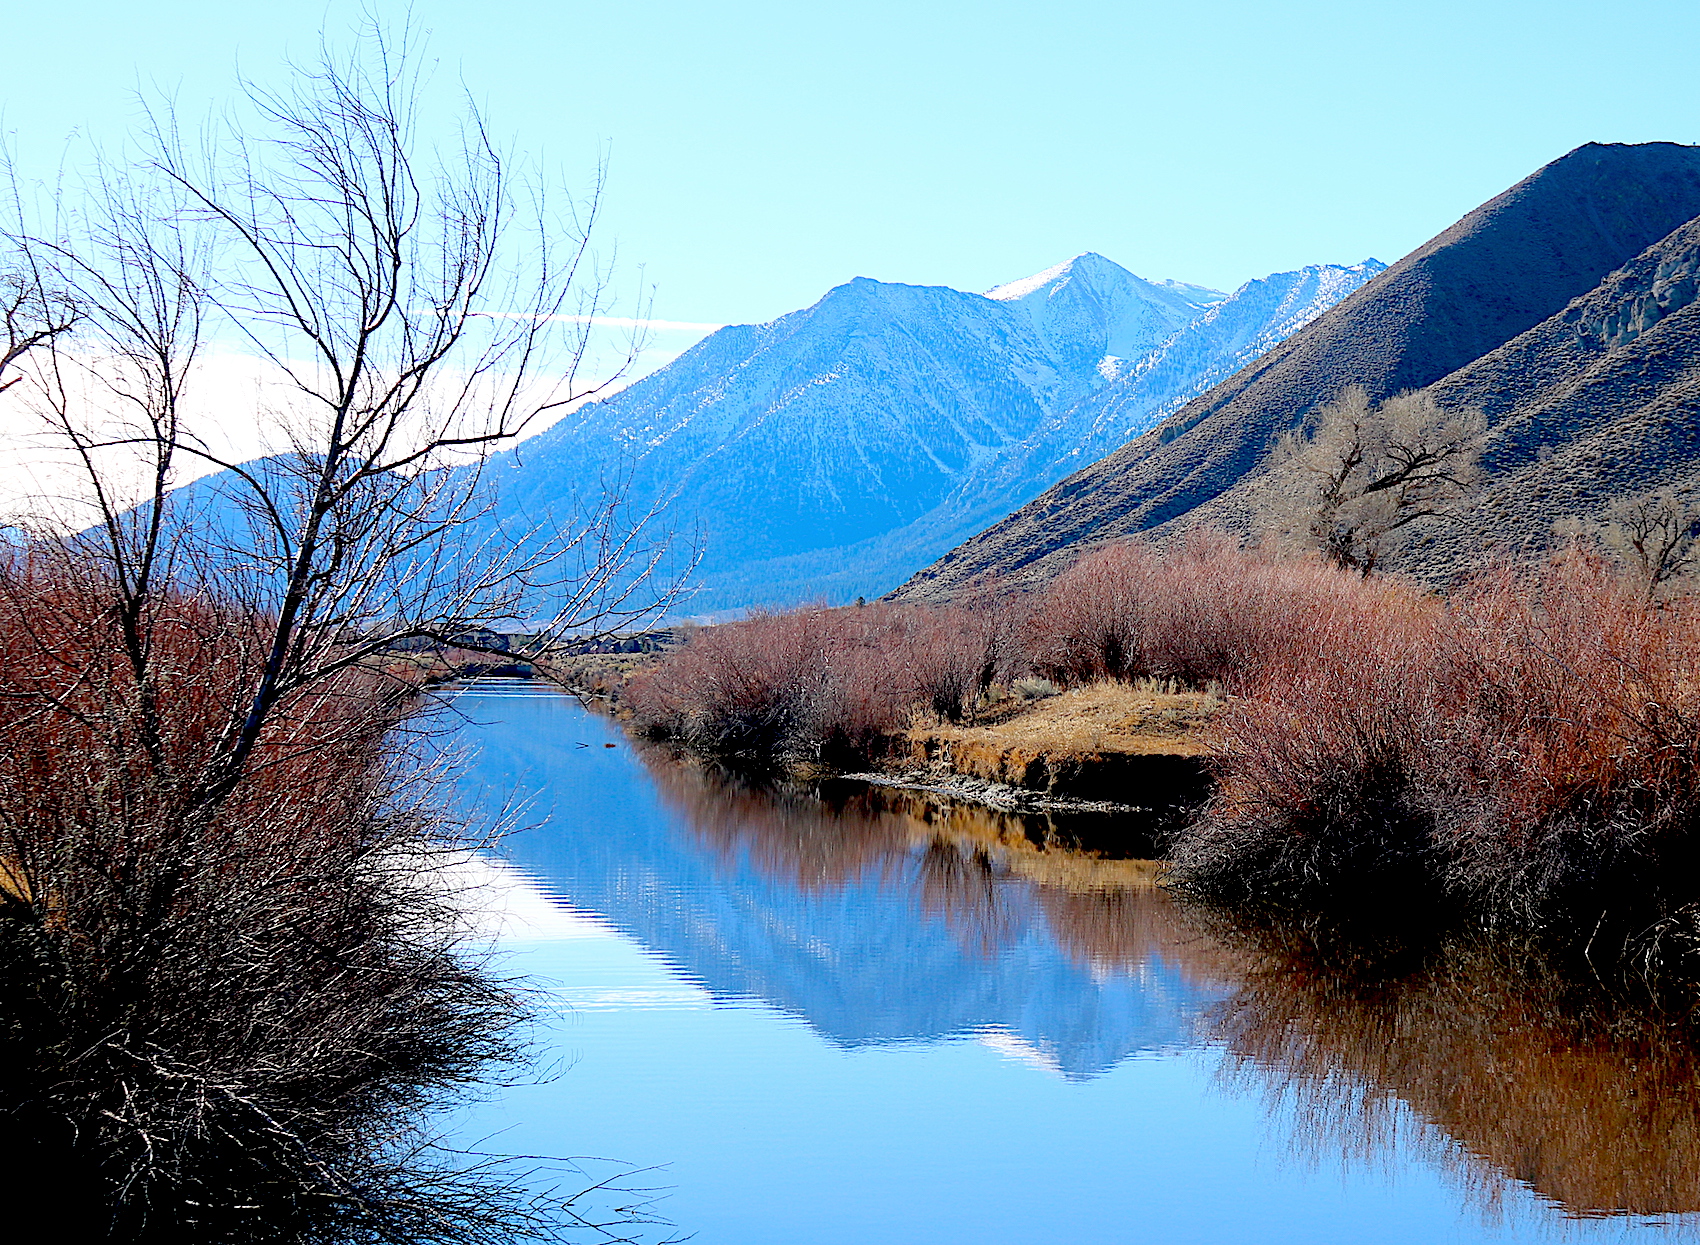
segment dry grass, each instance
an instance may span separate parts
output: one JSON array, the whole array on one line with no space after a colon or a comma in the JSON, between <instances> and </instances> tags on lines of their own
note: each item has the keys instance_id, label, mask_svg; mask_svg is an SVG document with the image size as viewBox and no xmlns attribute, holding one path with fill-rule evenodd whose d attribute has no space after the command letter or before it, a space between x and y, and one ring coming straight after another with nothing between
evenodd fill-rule
<instances>
[{"instance_id":1,"label":"dry grass","mask_svg":"<svg viewBox=\"0 0 1700 1245\"><path fill-rule=\"evenodd\" d=\"M1700 956L1700 612L1690 605L1656 608L1606 564L1574 552L1533 571L1488 571L1444 599L1410 583L1242 549L1222 537L1202 536L1168 551L1131 542L1098 549L1031 599L947 611L895 606L803 611L706 630L629 687L639 725L719 756L842 764L890 754L1013 786L1081 795L1088 768L1126 791L1087 797L1147 804L1147 777L1107 762L1207 756L1220 784L1214 800L1174 846L1175 874L1198 893L1229 900L1302 905L1447 904L1489 919L1560 929L1603 929L1621 942L1657 921L1660 945ZM1068 689L1033 701L987 693L1037 674Z\"/></svg>"},{"instance_id":2,"label":"dry grass","mask_svg":"<svg viewBox=\"0 0 1700 1245\"><path fill-rule=\"evenodd\" d=\"M905 734L912 743L926 741L938 744L974 743L1028 752L1043 751L1062 756L1113 753L1201 756L1211 750L1209 728L1223 710L1223 698L1214 691L1188 692L1148 680L1132 683L1100 682L1077 687L1039 701L1008 700L983 711L979 725L941 723L912 726Z\"/></svg>"},{"instance_id":3,"label":"dry grass","mask_svg":"<svg viewBox=\"0 0 1700 1245\"><path fill-rule=\"evenodd\" d=\"M1215 693L1180 692L1147 682L1142 684L1100 683L1078 688L1035 702L1004 700L983 714L981 724L918 723L895 739L886 766L913 781L953 774L998 785L981 799L1014 798L1011 789L1043 793L1048 798L1076 799L1142 808L1158 815L1145 834L1163 837L1177 810L1199 801L1206 783L1202 765L1211 752L1211 723L1223 708Z\"/></svg>"}]
</instances>

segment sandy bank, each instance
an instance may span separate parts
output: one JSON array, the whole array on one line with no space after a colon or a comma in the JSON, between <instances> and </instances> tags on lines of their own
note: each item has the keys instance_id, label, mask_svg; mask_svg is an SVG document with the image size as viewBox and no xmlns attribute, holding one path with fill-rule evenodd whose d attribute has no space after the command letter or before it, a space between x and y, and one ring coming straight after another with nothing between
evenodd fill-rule
<instances>
[{"instance_id":1,"label":"sandy bank","mask_svg":"<svg viewBox=\"0 0 1700 1245\"><path fill-rule=\"evenodd\" d=\"M953 789L954 794L1000 802L997 793L972 789L975 783L1064 802L1106 803L1150 809L1193 805L1209 793L1207 762L1212 750L1211 725L1223 706L1220 698L1206 693L1171 692L1135 685L1104 682L1033 701L1010 700L989 709L976 724L917 725L895 737L882 773L918 786ZM1006 796L1013 808L1024 801Z\"/></svg>"}]
</instances>

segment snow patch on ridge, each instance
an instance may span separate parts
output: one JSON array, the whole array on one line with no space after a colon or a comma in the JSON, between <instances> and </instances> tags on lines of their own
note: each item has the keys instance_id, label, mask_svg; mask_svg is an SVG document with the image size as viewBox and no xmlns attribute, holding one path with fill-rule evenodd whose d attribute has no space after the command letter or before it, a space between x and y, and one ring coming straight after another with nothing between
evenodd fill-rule
<instances>
[{"instance_id":1,"label":"snow patch on ridge","mask_svg":"<svg viewBox=\"0 0 1700 1245\"><path fill-rule=\"evenodd\" d=\"M1000 301L1012 301L1021 299L1052 284L1069 273L1070 269L1079 261L1088 257L1099 258L1094 253L1086 253L1066 260L1031 276L997 286L985 292L985 297Z\"/></svg>"}]
</instances>

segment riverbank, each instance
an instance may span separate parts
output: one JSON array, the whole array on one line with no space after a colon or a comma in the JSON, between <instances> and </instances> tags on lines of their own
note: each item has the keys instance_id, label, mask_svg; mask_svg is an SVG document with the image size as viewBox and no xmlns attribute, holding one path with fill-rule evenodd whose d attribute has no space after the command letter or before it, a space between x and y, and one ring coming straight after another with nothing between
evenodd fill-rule
<instances>
[{"instance_id":1,"label":"riverbank","mask_svg":"<svg viewBox=\"0 0 1700 1245\"><path fill-rule=\"evenodd\" d=\"M1533 566L1494 566L1440 594L1420 585L1200 538L1182 547L1106 546L1030 597L992 595L951 607L876 605L768 615L702 630L689 643L624 679L618 695L632 730L751 771L873 774L876 780L1017 809L1056 800L1171 809L1173 833L1161 836L1175 882L1214 902L1326 912L1403 910L1566 935L1700 970L1700 611L1687 601L1654 603L1613 565L1578 549Z\"/></svg>"},{"instance_id":2,"label":"riverbank","mask_svg":"<svg viewBox=\"0 0 1700 1245\"><path fill-rule=\"evenodd\" d=\"M1166 809L1197 806L1209 793L1212 728L1225 703L1219 693L1176 691L1149 682L1129 684L1104 681L1029 700L1013 695L983 709L972 723L934 722L914 725L891 736L882 769L886 774L925 777L957 776L1042 797L1097 803L1117 808Z\"/></svg>"},{"instance_id":3,"label":"riverbank","mask_svg":"<svg viewBox=\"0 0 1700 1245\"><path fill-rule=\"evenodd\" d=\"M839 777L944 796L1006 812L1155 813L1171 816L1196 807L1209 795L1213 728L1226 703L1216 692L1183 691L1148 681L1131 684L1103 681L1065 690L1046 684L1024 696L1000 687L969 723L954 723L925 715L871 741L864 756L836 767L808 761L792 768L812 779ZM658 667L665 655L659 653L589 655L546 667L546 675L589 705L642 733L624 693L631 681Z\"/></svg>"},{"instance_id":4,"label":"riverbank","mask_svg":"<svg viewBox=\"0 0 1700 1245\"><path fill-rule=\"evenodd\" d=\"M467 711L468 791L497 812L518 794L535 824L505 848L546 894L572 896L575 937L527 944L517 960L570 1020L545 1030L568 1076L525 1079L465 1133L536 1153L577 1152L594 1135L609 1153L668 1159L668 1216L700 1236L865 1243L872 1214L889 1237L998 1245L1049 1239L1062 1221L1082 1240L1112 1240L1169 1197L1168 1219L1211 1241L1253 1240L1279 1214L1340 1242L1386 1241L1391 1223L1411 1241L1617 1243L1657 1228L1624 1217L1694 1208L1695 1045L1683 1013L1643 1007L1499 934L1347 946L1300 923L1242 923L1174 896L1154 862L1066 851L1067 818L1004 816L945 797L827 782L816 787L741 783L714 764L672 764L661 749L629 748L606 716L499 687ZM997 1198L1036 1147L1078 1157L1076 1180L1034 1184L1043 1204L1012 1225ZM902 1146L869 1146L868 1137L891 1137L894 1111L906 1113ZM1290 1183L1273 1211L1252 1185L1273 1179ZM1389 1185L1373 1197L1340 1182L1367 1173ZM1239 1142L1221 1129L1229 1111L1244 1117ZM1292 1147L1308 1161L1271 1163Z\"/></svg>"}]
</instances>

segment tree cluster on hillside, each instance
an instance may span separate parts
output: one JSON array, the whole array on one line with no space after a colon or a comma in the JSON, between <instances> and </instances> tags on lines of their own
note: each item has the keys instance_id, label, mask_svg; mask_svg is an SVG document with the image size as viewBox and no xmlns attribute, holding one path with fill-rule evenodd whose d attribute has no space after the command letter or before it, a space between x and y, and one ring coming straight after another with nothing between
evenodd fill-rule
<instances>
[{"instance_id":1,"label":"tree cluster on hillside","mask_svg":"<svg viewBox=\"0 0 1700 1245\"><path fill-rule=\"evenodd\" d=\"M1669 487L1617 500L1598 514L1588 518L1574 516L1555 523L1553 532L1561 540L1593 544L1630 571L1648 602L1691 593L1694 573L1700 562L1700 497Z\"/></svg>"}]
</instances>

